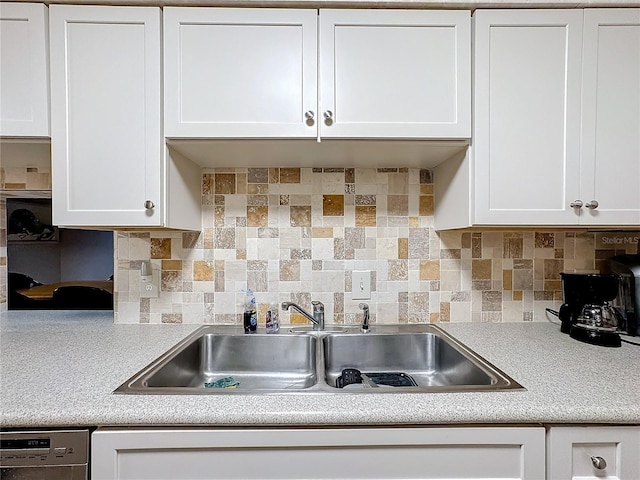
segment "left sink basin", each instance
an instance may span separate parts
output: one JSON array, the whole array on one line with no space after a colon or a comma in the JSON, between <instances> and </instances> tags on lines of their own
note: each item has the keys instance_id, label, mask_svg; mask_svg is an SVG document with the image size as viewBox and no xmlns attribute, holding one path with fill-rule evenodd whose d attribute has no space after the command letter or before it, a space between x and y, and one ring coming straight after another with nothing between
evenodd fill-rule
<instances>
[{"instance_id":1,"label":"left sink basin","mask_svg":"<svg viewBox=\"0 0 640 480\"><path fill-rule=\"evenodd\" d=\"M255 334L251 335L214 333L207 327L202 327L122 384L114 393L140 394L213 394L242 393L308 389L317 383L316 364L316 342L313 337L305 335L277 335ZM221 387L210 387L217 382ZM226 384L233 388L223 388Z\"/></svg>"}]
</instances>

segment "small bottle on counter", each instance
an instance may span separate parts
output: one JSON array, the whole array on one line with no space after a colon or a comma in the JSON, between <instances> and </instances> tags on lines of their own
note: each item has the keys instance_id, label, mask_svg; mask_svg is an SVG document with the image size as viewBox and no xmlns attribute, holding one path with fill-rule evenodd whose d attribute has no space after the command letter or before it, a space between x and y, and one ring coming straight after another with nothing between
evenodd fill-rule
<instances>
[{"instance_id":1,"label":"small bottle on counter","mask_svg":"<svg viewBox=\"0 0 640 480\"><path fill-rule=\"evenodd\" d=\"M279 319L279 315L277 303L272 302L269 307L266 314L266 333L271 334L278 333L280 328Z\"/></svg>"},{"instance_id":2,"label":"small bottle on counter","mask_svg":"<svg viewBox=\"0 0 640 480\"><path fill-rule=\"evenodd\" d=\"M251 289L247 289L245 297L244 307L244 311L243 324L245 333L255 333L257 329L257 317L256 300L252 290Z\"/></svg>"}]
</instances>

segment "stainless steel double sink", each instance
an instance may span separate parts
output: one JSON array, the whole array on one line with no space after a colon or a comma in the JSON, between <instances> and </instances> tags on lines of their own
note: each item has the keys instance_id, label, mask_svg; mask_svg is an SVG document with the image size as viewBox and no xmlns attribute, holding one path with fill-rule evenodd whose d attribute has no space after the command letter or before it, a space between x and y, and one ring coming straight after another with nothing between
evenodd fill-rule
<instances>
[{"instance_id":1,"label":"stainless steel double sink","mask_svg":"<svg viewBox=\"0 0 640 480\"><path fill-rule=\"evenodd\" d=\"M211 394L225 395L284 393L298 394L325 393L342 394L458 392L522 389L522 386L438 327L431 325L376 325L366 335L355 328L340 327L333 330L317 332L306 330L275 334L243 334L237 327L203 326L190 335L121 385L114 393L131 394ZM341 388L336 386L345 369L354 369L364 374L364 381ZM390 386L394 382L371 382L371 378L394 378L411 378L411 386Z\"/></svg>"}]
</instances>

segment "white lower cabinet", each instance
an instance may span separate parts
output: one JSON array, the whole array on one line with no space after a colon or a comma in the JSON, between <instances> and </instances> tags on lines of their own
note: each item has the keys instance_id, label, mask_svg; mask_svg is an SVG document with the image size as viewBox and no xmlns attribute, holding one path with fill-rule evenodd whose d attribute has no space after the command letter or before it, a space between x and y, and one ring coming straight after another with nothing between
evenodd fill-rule
<instances>
[{"instance_id":1,"label":"white lower cabinet","mask_svg":"<svg viewBox=\"0 0 640 480\"><path fill-rule=\"evenodd\" d=\"M577 426L573 427L550 427L547 439L547 479L560 479L585 480L589 479L628 480L636 480L640 478L640 427L594 427Z\"/></svg>"},{"instance_id":2,"label":"white lower cabinet","mask_svg":"<svg viewBox=\"0 0 640 480\"><path fill-rule=\"evenodd\" d=\"M287 429L137 429L123 430L99 429L92 435L92 479L146 480L251 479L521 479L541 480L545 474L545 431L543 427L469 427L459 428L417 427L413 428L347 428Z\"/></svg>"}]
</instances>

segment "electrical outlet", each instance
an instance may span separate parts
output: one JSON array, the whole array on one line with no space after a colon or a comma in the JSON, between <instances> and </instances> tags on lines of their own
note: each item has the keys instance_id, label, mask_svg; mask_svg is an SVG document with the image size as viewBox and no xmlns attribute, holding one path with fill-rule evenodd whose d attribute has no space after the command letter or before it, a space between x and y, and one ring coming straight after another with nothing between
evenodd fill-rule
<instances>
[{"instance_id":1,"label":"electrical outlet","mask_svg":"<svg viewBox=\"0 0 640 480\"><path fill-rule=\"evenodd\" d=\"M141 271L140 284L140 298L155 298L159 297L160 285L160 274L159 269L153 267L151 262L143 262Z\"/></svg>"},{"instance_id":2,"label":"electrical outlet","mask_svg":"<svg viewBox=\"0 0 640 480\"><path fill-rule=\"evenodd\" d=\"M352 300L367 300L371 298L371 271L352 271Z\"/></svg>"}]
</instances>

